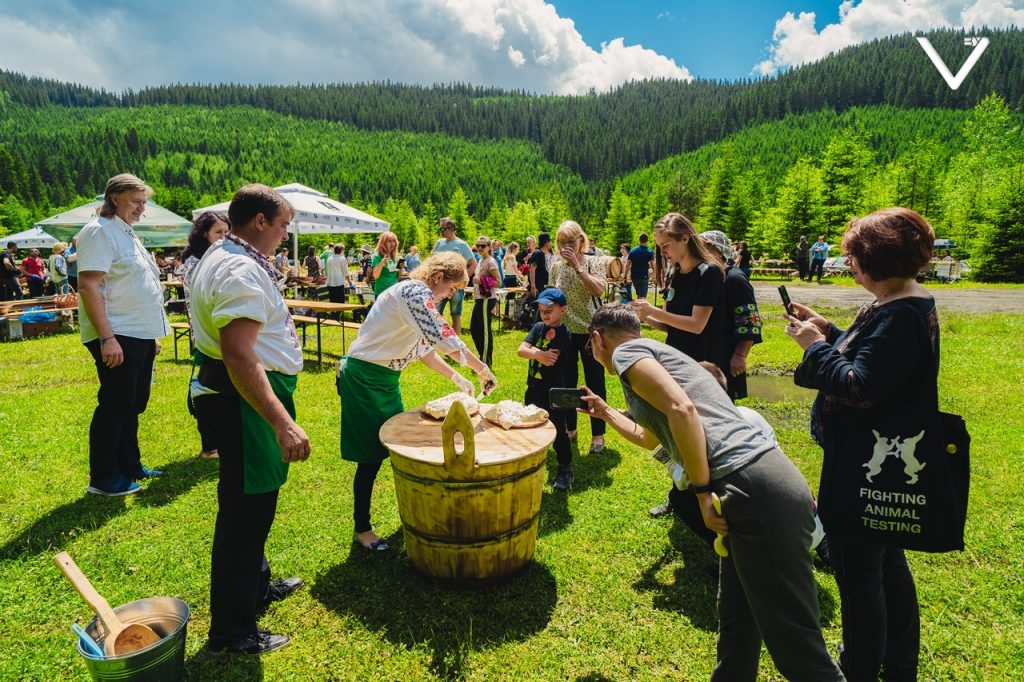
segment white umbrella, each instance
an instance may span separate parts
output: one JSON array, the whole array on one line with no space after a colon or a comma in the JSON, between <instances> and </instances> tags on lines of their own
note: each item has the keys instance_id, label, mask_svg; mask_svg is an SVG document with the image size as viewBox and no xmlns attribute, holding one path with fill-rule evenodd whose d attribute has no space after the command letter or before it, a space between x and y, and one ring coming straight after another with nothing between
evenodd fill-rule
<instances>
[{"instance_id":1,"label":"white umbrella","mask_svg":"<svg viewBox=\"0 0 1024 682\"><path fill-rule=\"evenodd\" d=\"M386 232L391 224L331 198L321 192L298 183L292 183L273 188L291 205L294 212L293 219L287 230L293 234L293 250L297 258L298 234L334 234L377 233ZM214 211L227 212L230 201L197 209L192 212L193 220L204 212Z\"/></svg>"},{"instance_id":2,"label":"white umbrella","mask_svg":"<svg viewBox=\"0 0 1024 682\"><path fill-rule=\"evenodd\" d=\"M5 247L8 242L15 242L18 249L41 248L50 248L59 241L36 226L28 230L0 238L0 242L2 242Z\"/></svg>"}]
</instances>

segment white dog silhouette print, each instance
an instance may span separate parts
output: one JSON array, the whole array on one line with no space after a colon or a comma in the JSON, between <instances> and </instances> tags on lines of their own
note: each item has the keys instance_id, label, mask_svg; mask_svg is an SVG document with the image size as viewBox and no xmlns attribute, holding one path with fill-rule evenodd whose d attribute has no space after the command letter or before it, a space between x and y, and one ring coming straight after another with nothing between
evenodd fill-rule
<instances>
[{"instance_id":1,"label":"white dog silhouette print","mask_svg":"<svg viewBox=\"0 0 1024 682\"><path fill-rule=\"evenodd\" d=\"M862 465L868 470L865 476L869 482L873 482L873 477L880 473L883 464L890 455L899 457L904 462L904 473L908 478L907 483L911 485L916 484L919 479L918 474L926 465L918 461L914 454L918 443L924 437L924 429L914 437L902 439L895 437L891 439L883 437L876 431L872 430L876 440L870 460Z\"/></svg>"}]
</instances>

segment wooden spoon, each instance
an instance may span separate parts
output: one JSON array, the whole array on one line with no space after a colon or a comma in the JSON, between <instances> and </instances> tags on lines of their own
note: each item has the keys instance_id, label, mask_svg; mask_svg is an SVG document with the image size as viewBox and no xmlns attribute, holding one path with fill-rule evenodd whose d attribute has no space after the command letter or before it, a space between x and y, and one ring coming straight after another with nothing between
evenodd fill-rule
<instances>
[{"instance_id":1,"label":"wooden spoon","mask_svg":"<svg viewBox=\"0 0 1024 682\"><path fill-rule=\"evenodd\" d=\"M105 656L126 655L160 641L161 637L148 626L141 624L125 624L119 619L106 600L95 589L66 552L62 552L52 558L54 562L79 593L84 600L98 615L107 633L104 639Z\"/></svg>"}]
</instances>

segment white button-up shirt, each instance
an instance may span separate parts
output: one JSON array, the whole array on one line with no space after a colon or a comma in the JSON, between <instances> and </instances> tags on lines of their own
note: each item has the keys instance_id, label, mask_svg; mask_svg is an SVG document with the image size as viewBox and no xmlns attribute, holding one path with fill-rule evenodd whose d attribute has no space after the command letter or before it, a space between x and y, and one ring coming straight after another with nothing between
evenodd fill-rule
<instances>
[{"instance_id":1,"label":"white button-up shirt","mask_svg":"<svg viewBox=\"0 0 1024 682\"><path fill-rule=\"evenodd\" d=\"M163 307L163 287L159 279L159 271L152 258L135 235L130 226L118 217L109 218L99 217L84 226L78 234L77 264L79 273L92 271L105 273L100 285L100 293L105 305L107 318L115 334L142 339L160 339L171 332ZM98 333L85 311L80 297L79 310L81 342L86 343L98 338Z\"/></svg>"}]
</instances>

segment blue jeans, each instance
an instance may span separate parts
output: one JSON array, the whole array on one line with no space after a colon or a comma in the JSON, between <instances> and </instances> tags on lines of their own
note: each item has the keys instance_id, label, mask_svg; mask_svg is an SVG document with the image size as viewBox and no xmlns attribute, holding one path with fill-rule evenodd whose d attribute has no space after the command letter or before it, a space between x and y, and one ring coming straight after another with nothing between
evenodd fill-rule
<instances>
[{"instance_id":1,"label":"blue jeans","mask_svg":"<svg viewBox=\"0 0 1024 682\"><path fill-rule=\"evenodd\" d=\"M621 285L621 303L626 304L632 300L633 295L632 292L632 283L627 282Z\"/></svg>"},{"instance_id":2,"label":"blue jeans","mask_svg":"<svg viewBox=\"0 0 1024 682\"><path fill-rule=\"evenodd\" d=\"M461 316L465 291L464 289L458 289L451 297L451 314L454 316ZM437 305L437 309L442 315L450 299L442 299Z\"/></svg>"}]
</instances>

